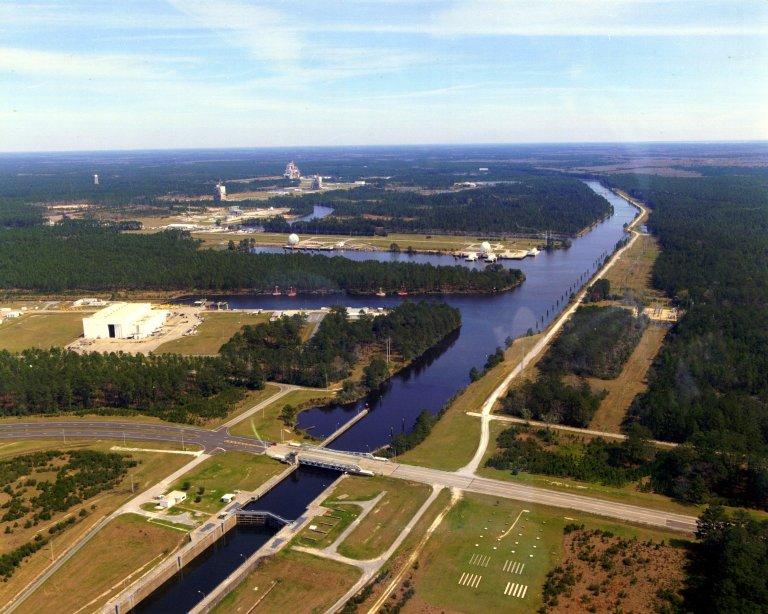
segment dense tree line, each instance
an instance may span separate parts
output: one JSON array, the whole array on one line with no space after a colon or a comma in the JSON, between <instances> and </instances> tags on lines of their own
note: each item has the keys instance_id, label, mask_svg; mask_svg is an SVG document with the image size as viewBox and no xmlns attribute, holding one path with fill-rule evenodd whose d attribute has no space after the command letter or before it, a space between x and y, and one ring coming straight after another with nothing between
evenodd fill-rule
<instances>
[{"instance_id":1,"label":"dense tree line","mask_svg":"<svg viewBox=\"0 0 768 614\"><path fill-rule=\"evenodd\" d=\"M43 218L40 207L32 205L16 200L4 199L0 199L0 228L15 228L40 225L43 222Z\"/></svg>"},{"instance_id":2,"label":"dense tree line","mask_svg":"<svg viewBox=\"0 0 768 614\"><path fill-rule=\"evenodd\" d=\"M180 232L166 232L154 234L124 234L95 222L67 222L56 226L0 230L0 287L53 292L68 290L233 290L246 289L256 292L270 292L276 285L285 288L292 286L301 292L335 292L372 293L381 288L390 292L402 289L416 293L487 293L507 290L521 283L523 276L520 271L491 266L481 271L459 266L433 266L428 264L357 262L341 257L301 254L255 254L199 249L199 242Z\"/></svg>"},{"instance_id":3,"label":"dense tree line","mask_svg":"<svg viewBox=\"0 0 768 614\"><path fill-rule=\"evenodd\" d=\"M204 357L187 357L171 354L132 355L121 353L77 353L62 349L53 348L49 350L29 349L17 354L0 351L0 416L56 413L66 411L133 410L171 420L185 422L224 416L233 400L232 394L225 394L231 387L229 376L220 359ZM255 387L261 387L263 382L250 382Z\"/></svg>"},{"instance_id":4,"label":"dense tree line","mask_svg":"<svg viewBox=\"0 0 768 614\"><path fill-rule=\"evenodd\" d=\"M326 316L311 340L305 343L301 336L302 318L297 316L245 328L222 347L220 355L215 357L189 357L172 354L77 353L62 349L30 349L17 354L0 351L0 415L52 414L61 412L104 413L138 412L177 422L199 422L226 415L231 405L242 397L243 388L258 389L263 388L265 376L278 381L318 386L347 377L362 348L390 340L393 353L408 361L421 354L460 325L459 311L444 304L423 301L418 303L406 302L384 316L349 320L343 308L335 308ZM383 376L376 364L365 376L367 382L383 382Z\"/></svg>"},{"instance_id":5,"label":"dense tree line","mask_svg":"<svg viewBox=\"0 0 768 614\"><path fill-rule=\"evenodd\" d=\"M686 596L686 606L689 611L705 612L757 614L768 612L768 521L755 519L743 511L728 513L721 507L709 507L699 518L696 536L699 540L691 546L688 590Z\"/></svg>"},{"instance_id":6,"label":"dense tree line","mask_svg":"<svg viewBox=\"0 0 768 614\"><path fill-rule=\"evenodd\" d=\"M768 484L768 352L768 172L739 175L718 175L695 178L613 176L610 181L651 206L649 228L658 236L662 249L653 271L653 284L673 297L687 311L669 334L649 373L649 389L634 401L630 417L650 428L656 438L690 442L694 445L678 467L669 467L670 476L677 475L677 489L693 499L706 499L733 494L719 478L725 472L738 486ZM765 507L765 496L757 496L754 503Z\"/></svg>"},{"instance_id":7,"label":"dense tree line","mask_svg":"<svg viewBox=\"0 0 768 614\"><path fill-rule=\"evenodd\" d=\"M577 385L566 384L558 374L542 374L535 380L527 380L518 387L512 389L501 400L501 408L503 412L522 418L565 424L580 427L587 427L599 407L602 396L593 392L587 382L583 380Z\"/></svg>"},{"instance_id":8,"label":"dense tree line","mask_svg":"<svg viewBox=\"0 0 768 614\"><path fill-rule=\"evenodd\" d=\"M572 373L582 377L596 377L604 379L611 379L617 377L639 341L648 323L647 317L634 317L629 310L619 307L601 307L589 305L579 307L566 323L538 365L541 371L554 374Z\"/></svg>"},{"instance_id":9,"label":"dense tree line","mask_svg":"<svg viewBox=\"0 0 768 614\"><path fill-rule=\"evenodd\" d=\"M222 358L228 365L228 370L243 380L266 378L275 381L312 386L327 386L330 382L345 379L360 358L360 351L365 347L380 346L389 338L392 352L408 361L420 355L460 325L460 312L444 303L422 301L417 303L408 301L398 306L387 314L375 317L364 315L350 320L344 307L334 307L323 319L314 335L306 342L302 342L301 331L305 320L302 316L283 317L275 321L245 327L220 349ZM382 383L384 370L378 362L364 374L367 384Z\"/></svg>"},{"instance_id":10,"label":"dense tree line","mask_svg":"<svg viewBox=\"0 0 768 614\"><path fill-rule=\"evenodd\" d=\"M558 437L552 430L543 429L535 433L519 427L510 427L499 434L496 442L498 450L487 462L487 466L499 469L564 477L616 486L621 486L638 480L650 473L650 458L652 454L646 442L637 434L620 443L608 442L601 438L594 438L579 446L579 453L574 453L572 444L569 450L557 446Z\"/></svg>"},{"instance_id":11,"label":"dense tree line","mask_svg":"<svg viewBox=\"0 0 768 614\"><path fill-rule=\"evenodd\" d=\"M371 186L305 195L297 202L296 197L276 197L269 200L270 205L293 207L294 213L306 213L311 205L319 204L333 207L333 214L322 219L296 223L292 229L297 232L371 234L375 227L382 227L388 231L411 232L439 231L484 233L493 235L551 230L560 233L574 235L611 212L610 204L577 179L555 174L518 173L514 179L493 185L464 190L427 193L411 190L392 190ZM278 219L264 226L269 230L283 232L287 230Z\"/></svg>"}]
</instances>

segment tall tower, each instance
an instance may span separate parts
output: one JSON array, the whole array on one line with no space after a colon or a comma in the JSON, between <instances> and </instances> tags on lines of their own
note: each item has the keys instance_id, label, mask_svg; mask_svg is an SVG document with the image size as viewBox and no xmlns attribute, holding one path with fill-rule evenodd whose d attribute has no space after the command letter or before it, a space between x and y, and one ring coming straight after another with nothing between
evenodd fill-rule
<instances>
[{"instance_id":1,"label":"tall tower","mask_svg":"<svg viewBox=\"0 0 768 614\"><path fill-rule=\"evenodd\" d=\"M98 174L94 174L93 177L93 184L96 186L100 185L99 184L99 176Z\"/></svg>"}]
</instances>

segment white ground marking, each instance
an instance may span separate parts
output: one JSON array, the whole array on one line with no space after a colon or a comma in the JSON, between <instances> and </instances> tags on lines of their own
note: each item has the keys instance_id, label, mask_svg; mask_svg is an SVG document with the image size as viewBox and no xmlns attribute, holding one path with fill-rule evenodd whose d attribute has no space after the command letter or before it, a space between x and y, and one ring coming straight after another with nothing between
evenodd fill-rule
<instances>
[{"instance_id":1,"label":"white ground marking","mask_svg":"<svg viewBox=\"0 0 768 614\"><path fill-rule=\"evenodd\" d=\"M527 592L528 587L529 586L511 582L508 582L504 591L504 595L511 596L522 599L524 598Z\"/></svg>"}]
</instances>

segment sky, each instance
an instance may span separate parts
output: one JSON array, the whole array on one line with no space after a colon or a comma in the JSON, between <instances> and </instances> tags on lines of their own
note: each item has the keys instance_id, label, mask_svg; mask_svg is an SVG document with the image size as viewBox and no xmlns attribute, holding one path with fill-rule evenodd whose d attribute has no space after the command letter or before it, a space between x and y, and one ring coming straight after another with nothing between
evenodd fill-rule
<instances>
[{"instance_id":1,"label":"sky","mask_svg":"<svg viewBox=\"0 0 768 614\"><path fill-rule=\"evenodd\" d=\"M760 140L768 138L768 0L310 0L293 2L250 0L1 0L0 5L0 151L22 151L395 144Z\"/></svg>"}]
</instances>

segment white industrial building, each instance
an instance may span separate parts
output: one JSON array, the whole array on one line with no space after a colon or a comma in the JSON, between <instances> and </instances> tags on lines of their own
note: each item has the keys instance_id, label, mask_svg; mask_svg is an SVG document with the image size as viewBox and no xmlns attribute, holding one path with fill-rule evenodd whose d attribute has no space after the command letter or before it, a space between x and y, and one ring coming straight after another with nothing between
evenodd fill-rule
<instances>
[{"instance_id":1,"label":"white industrial building","mask_svg":"<svg viewBox=\"0 0 768 614\"><path fill-rule=\"evenodd\" d=\"M83 319L83 329L84 337L88 339L115 338L124 339L128 338L141 339L151 335L163 326L169 314L164 310L152 309L151 303L114 303Z\"/></svg>"}]
</instances>

